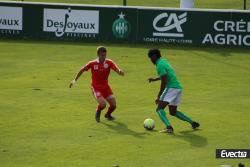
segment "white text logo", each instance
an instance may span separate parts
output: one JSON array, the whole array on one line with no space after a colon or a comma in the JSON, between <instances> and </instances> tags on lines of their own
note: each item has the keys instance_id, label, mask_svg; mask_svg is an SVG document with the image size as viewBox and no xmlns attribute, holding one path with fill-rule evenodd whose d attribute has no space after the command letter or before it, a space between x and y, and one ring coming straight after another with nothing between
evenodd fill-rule
<instances>
[{"instance_id":1,"label":"white text logo","mask_svg":"<svg viewBox=\"0 0 250 167\"><path fill-rule=\"evenodd\" d=\"M216 33L207 33L204 38L202 42L202 44L206 44L207 43L212 44L225 45L229 45L242 46L242 45L246 46L250 46L250 34L249 36L250 28L250 22L247 22L243 20L237 21L227 21L219 20L214 22L213 28Z\"/></svg>"},{"instance_id":2,"label":"white text logo","mask_svg":"<svg viewBox=\"0 0 250 167\"><path fill-rule=\"evenodd\" d=\"M221 153L221 157L224 158L246 158L247 156L247 152L238 151L236 152L230 151L232 152L227 152L227 150L222 150Z\"/></svg>"},{"instance_id":3,"label":"white text logo","mask_svg":"<svg viewBox=\"0 0 250 167\"><path fill-rule=\"evenodd\" d=\"M180 14L178 17L176 13L172 13L168 14L169 13L164 13L160 14L156 17L155 18L153 22L153 25L154 29L158 32L153 32L153 36L168 37L184 37L183 30L181 26L183 24L187 21L187 12ZM172 32L169 32L170 31Z\"/></svg>"}]
</instances>

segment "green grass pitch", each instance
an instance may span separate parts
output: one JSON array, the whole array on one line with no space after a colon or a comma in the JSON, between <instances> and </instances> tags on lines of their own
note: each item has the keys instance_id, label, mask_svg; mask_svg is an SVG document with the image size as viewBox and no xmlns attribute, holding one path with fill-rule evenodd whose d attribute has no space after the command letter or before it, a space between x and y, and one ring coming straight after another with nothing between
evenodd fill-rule
<instances>
[{"instance_id":1,"label":"green grass pitch","mask_svg":"<svg viewBox=\"0 0 250 167\"><path fill-rule=\"evenodd\" d=\"M250 97L250 66L249 50L213 48L196 48L161 46L163 55L171 62L180 80L184 86L184 93L180 109L202 124L199 131L192 131L189 125L172 117L169 118L175 129L175 135L159 134L157 130L164 128L156 113L154 101L159 87L159 83L148 84L147 78L156 75L155 68L147 58L147 49L151 46L135 45L102 44L108 47L108 57L114 60L126 73L125 77L118 76L112 72L110 79L110 83L117 98L118 106L117 110L114 114L118 120L114 122L109 122L102 117L101 123L97 124L94 119L96 103L90 91L90 73L85 73L73 89L68 88L69 83L79 68L90 60L96 58L96 44L67 43L15 41L0 41L0 167L110 167L116 163L121 167L150 167L154 166L161 167L216 167L223 164L231 164L235 166L240 162L250 166L249 160L221 160L215 159L215 148L250 148ZM149 117L156 120L156 131L152 132L144 130L143 125L144 119Z\"/></svg>"}]
</instances>

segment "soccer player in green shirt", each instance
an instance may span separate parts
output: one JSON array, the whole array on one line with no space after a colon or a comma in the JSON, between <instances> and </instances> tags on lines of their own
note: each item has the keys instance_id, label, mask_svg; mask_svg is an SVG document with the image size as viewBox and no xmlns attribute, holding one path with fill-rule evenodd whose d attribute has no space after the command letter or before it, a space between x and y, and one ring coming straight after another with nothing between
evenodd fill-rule
<instances>
[{"instance_id":1,"label":"soccer player in green shirt","mask_svg":"<svg viewBox=\"0 0 250 167\"><path fill-rule=\"evenodd\" d=\"M177 78L174 70L167 60L161 58L161 54L159 49L150 49L148 52L148 56L152 62L152 63L156 65L156 69L159 76L160 77L154 78L148 78L149 82L153 82L156 81L161 80L161 84L159 93L155 102L158 105L156 111L162 121L166 126L166 129L165 129L159 132L166 133L173 133L173 128L170 123L168 119L164 110L167 105L169 108L170 115L174 116L181 120L185 121L191 124L192 128L195 129L199 127L200 125L189 117L177 110L177 106L179 105L182 92L182 87L180 83Z\"/></svg>"}]
</instances>

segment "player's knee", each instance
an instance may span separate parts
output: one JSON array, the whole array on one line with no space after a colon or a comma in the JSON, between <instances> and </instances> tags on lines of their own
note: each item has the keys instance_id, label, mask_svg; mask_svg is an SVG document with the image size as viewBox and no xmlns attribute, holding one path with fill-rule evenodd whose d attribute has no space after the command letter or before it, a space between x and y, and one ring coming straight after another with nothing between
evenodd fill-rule
<instances>
[{"instance_id":1,"label":"player's knee","mask_svg":"<svg viewBox=\"0 0 250 167\"><path fill-rule=\"evenodd\" d=\"M99 107L102 109L106 108L106 103L101 103L100 102Z\"/></svg>"},{"instance_id":2,"label":"player's knee","mask_svg":"<svg viewBox=\"0 0 250 167\"><path fill-rule=\"evenodd\" d=\"M156 109L156 113L157 112L162 109L164 108L158 107Z\"/></svg>"},{"instance_id":3,"label":"player's knee","mask_svg":"<svg viewBox=\"0 0 250 167\"><path fill-rule=\"evenodd\" d=\"M113 110L117 109L116 108L116 104L110 104L109 108Z\"/></svg>"},{"instance_id":4,"label":"player's knee","mask_svg":"<svg viewBox=\"0 0 250 167\"><path fill-rule=\"evenodd\" d=\"M176 111L174 110L170 110L170 114L171 116L175 116L176 115Z\"/></svg>"}]
</instances>

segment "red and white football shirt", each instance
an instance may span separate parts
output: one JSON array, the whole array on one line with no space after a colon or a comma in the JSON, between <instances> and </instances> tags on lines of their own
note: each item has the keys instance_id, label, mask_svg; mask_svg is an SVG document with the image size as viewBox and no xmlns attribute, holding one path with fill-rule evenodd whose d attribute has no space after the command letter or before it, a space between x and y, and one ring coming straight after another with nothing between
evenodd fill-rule
<instances>
[{"instance_id":1,"label":"red and white football shirt","mask_svg":"<svg viewBox=\"0 0 250 167\"><path fill-rule=\"evenodd\" d=\"M89 62L84 66L84 70L87 71L90 69L92 74L92 90L95 97L97 98L101 96L102 96L105 98L113 94L111 89L108 84L108 78L110 73L110 69L117 71L119 70L118 66L111 60L110 59L106 59L103 63L99 62L99 59L96 59Z\"/></svg>"}]
</instances>

